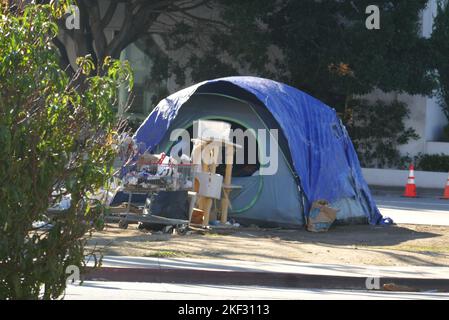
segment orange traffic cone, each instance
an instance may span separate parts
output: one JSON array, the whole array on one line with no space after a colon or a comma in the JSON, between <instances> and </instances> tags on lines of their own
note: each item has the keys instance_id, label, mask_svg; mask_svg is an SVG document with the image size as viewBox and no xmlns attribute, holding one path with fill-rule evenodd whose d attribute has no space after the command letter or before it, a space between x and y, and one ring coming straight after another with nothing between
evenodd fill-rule
<instances>
[{"instance_id":1,"label":"orange traffic cone","mask_svg":"<svg viewBox=\"0 0 449 320\"><path fill-rule=\"evenodd\" d=\"M414 171L414 167L412 163L409 168L409 174L408 179L403 196L406 197L417 197L416 187L415 182Z\"/></svg>"},{"instance_id":2,"label":"orange traffic cone","mask_svg":"<svg viewBox=\"0 0 449 320\"><path fill-rule=\"evenodd\" d=\"M442 199L449 199L449 175L447 181L444 191L444 193Z\"/></svg>"}]
</instances>

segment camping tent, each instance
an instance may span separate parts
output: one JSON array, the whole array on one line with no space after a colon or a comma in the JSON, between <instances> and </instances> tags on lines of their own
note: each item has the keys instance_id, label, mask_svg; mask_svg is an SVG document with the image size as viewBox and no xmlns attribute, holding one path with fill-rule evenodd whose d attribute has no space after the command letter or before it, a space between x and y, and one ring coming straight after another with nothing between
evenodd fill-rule
<instances>
[{"instance_id":1,"label":"camping tent","mask_svg":"<svg viewBox=\"0 0 449 320\"><path fill-rule=\"evenodd\" d=\"M194 120L207 119L227 121L234 127L250 129L278 129L278 145L279 156L277 173L273 175L259 175L260 162L248 172L233 172L233 183L243 188L232 191L230 216L243 223L256 223L260 225L297 226L303 225L312 203L322 199L329 201L333 207L338 208L337 221L348 222L362 221L372 224L382 223L382 217L374 202L368 187L363 177L357 156L349 136L334 110L318 100L290 86L266 79L251 77L229 77L203 82L184 89L171 95L159 103L135 133L135 139L148 150L155 153L169 151L174 142L169 139L171 131L179 128L190 129Z\"/></svg>"}]
</instances>

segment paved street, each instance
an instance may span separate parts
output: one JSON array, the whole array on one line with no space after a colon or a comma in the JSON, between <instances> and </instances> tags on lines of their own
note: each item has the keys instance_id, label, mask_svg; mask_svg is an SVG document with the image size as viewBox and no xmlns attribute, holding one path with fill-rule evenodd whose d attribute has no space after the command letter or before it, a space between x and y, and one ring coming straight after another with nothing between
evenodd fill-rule
<instances>
[{"instance_id":1,"label":"paved street","mask_svg":"<svg viewBox=\"0 0 449 320\"><path fill-rule=\"evenodd\" d=\"M375 196L376 203L384 216L392 218L395 223L404 224L421 224L434 225L449 226L449 200L444 200L436 198L427 197L419 198L408 198L393 196Z\"/></svg>"},{"instance_id":2,"label":"paved street","mask_svg":"<svg viewBox=\"0 0 449 320\"><path fill-rule=\"evenodd\" d=\"M86 299L92 300L101 299L130 299L135 300L140 299L159 300L166 299L170 300L185 299L200 300L204 299L213 300L252 299L256 300L271 299L302 299L307 300L322 299L326 300L345 299L373 300L380 299L399 299L403 300L418 299L442 299L449 300L449 294L436 293L432 292L424 293L394 293L384 292L362 291L330 290L276 288L272 287L246 286L224 286L157 283L104 282L102 281L86 281L83 286L73 285L69 285L65 299L69 300Z\"/></svg>"}]
</instances>

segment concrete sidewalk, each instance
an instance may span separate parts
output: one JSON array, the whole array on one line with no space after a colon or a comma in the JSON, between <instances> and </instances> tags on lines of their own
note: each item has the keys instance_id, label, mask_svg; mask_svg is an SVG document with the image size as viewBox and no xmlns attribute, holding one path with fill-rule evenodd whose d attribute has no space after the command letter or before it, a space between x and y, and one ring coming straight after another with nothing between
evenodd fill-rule
<instances>
[{"instance_id":1,"label":"concrete sidewalk","mask_svg":"<svg viewBox=\"0 0 449 320\"><path fill-rule=\"evenodd\" d=\"M400 288L395 291L426 291L449 292L449 267L395 267L355 266L295 263L265 263L234 260L204 259L177 259L111 256L106 256L102 267L86 274L84 280L91 281L108 281L131 282L194 284L225 285L248 286L254 285L299 288L358 290L367 290L367 282L375 278L379 279L379 290L388 284L394 284L393 288Z\"/></svg>"},{"instance_id":2,"label":"concrete sidewalk","mask_svg":"<svg viewBox=\"0 0 449 320\"><path fill-rule=\"evenodd\" d=\"M283 273L298 274L355 277L371 277L375 275L382 277L415 278L426 279L449 279L449 267L411 266L404 267L378 266L362 266L346 265L324 264L314 264L290 262L281 262L277 263L265 262L255 262L238 260L210 259L174 258L127 257L126 256L105 256L103 259L103 267L124 268L139 268L169 270L195 270L210 271L233 272L248 272Z\"/></svg>"}]
</instances>

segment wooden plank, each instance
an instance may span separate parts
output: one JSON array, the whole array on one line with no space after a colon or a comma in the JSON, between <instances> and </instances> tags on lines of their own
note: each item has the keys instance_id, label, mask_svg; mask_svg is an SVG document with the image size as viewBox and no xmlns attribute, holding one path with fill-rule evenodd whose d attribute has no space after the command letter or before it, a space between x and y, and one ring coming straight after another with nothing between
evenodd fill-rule
<instances>
[{"instance_id":1,"label":"wooden plank","mask_svg":"<svg viewBox=\"0 0 449 320\"><path fill-rule=\"evenodd\" d=\"M220 153L219 151L219 147L220 145L213 142L209 142L205 147L209 149L209 151L205 157L207 159L205 159L209 165L205 164L207 167L207 171L204 172L208 172L213 175L216 174L216 170L218 161L218 157ZM206 196L204 203L204 209L203 209L205 213L203 222L203 226L205 226L209 225L210 219L210 213L212 208L213 200L212 198L207 198Z\"/></svg>"},{"instance_id":2,"label":"wooden plank","mask_svg":"<svg viewBox=\"0 0 449 320\"><path fill-rule=\"evenodd\" d=\"M198 168L198 172L200 172L205 170L208 168L203 164L202 157L202 148L204 143L200 141L194 141L194 144L192 152L192 163ZM198 210L204 211L205 203L204 204L205 199L204 197L198 196L196 200L196 203L195 208L200 209ZM194 192L198 193L199 191L199 182L195 177L194 184Z\"/></svg>"},{"instance_id":3,"label":"wooden plank","mask_svg":"<svg viewBox=\"0 0 449 320\"><path fill-rule=\"evenodd\" d=\"M231 185L233 163L234 149L232 145L227 144L225 147L225 161L226 165L224 181L224 186L228 186ZM221 200L221 218L220 220L222 224L226 223L228 219L228 211L230 203L229 195L232 189L224 187L223 190L223 197Z\"/></svg>"}]
</instances>

